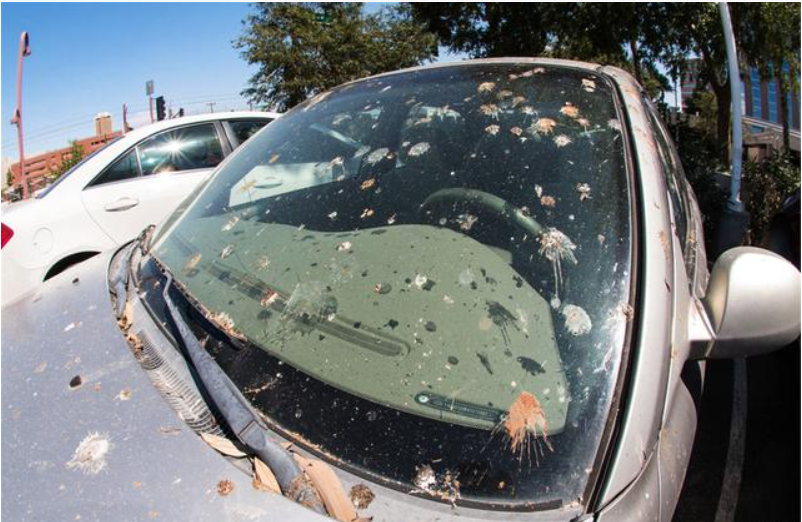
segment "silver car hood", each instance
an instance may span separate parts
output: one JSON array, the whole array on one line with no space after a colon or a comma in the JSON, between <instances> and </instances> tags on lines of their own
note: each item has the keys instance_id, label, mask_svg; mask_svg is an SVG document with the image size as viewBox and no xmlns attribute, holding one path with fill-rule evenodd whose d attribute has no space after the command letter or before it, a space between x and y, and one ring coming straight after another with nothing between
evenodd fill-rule
<instances>
[{"instance_id":1,"label":"silver car hood","mask_svg":"<svg viewBox=\"0 0 802 522\"><path fill-rule=\"evenodd\" d=\"M21 521L110 521L159 520L176 521L327 520L284 498L253 489L250 478L210 448L176 416L141 369L122 336L112 312L105 276L110 255L100 255L52 279L31 295L2 310L2 454L2 519ZM96 454L76 459L76 451L81 442L94 435ZM218 482L226 480L233 482L233 491L223 497L218 492ZM73 386L79 375L82 385Z\"/></svg>"},{"instance_id":2,"label":"silver car hood","mask_svg":"<svg viewBox=\"0 0 802 522\"><path fill-rule=\"evenodd\" d=\"M182 421L160 395L130 351L111 310L107 278L111 252L96 257L60 274L26 297L2 309L2 456L2 519L20 521L204 521L330 521L281 496L255 490L250 477L213 450ZM491 511L451 506L386 488L335 468L347 492L354 484L367 483L377 499L359 515L381 521L570 521L582 512L576 504L556 511L520 513ZM77 455L81 442L94 441L94 453ZM218 492L218 483L228 480L234 489L224 496Z\"/></svg>"}]
</instances>

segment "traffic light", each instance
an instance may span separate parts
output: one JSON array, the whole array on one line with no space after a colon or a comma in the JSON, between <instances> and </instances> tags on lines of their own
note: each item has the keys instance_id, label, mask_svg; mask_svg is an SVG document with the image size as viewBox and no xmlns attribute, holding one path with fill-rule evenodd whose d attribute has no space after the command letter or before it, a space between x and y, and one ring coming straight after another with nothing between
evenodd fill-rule
<instances>
[{"instance_id":1,"label":"traffic light","mask_svg":"<svg viewBox=\"0 0 802 522\"><path fill-rule=\"evenodd\" d=\"M165 101L163 96L156 97L156 117L157 121L161 121L165 119L166 115L165 106Z\"/></svg>"}]
</instances>

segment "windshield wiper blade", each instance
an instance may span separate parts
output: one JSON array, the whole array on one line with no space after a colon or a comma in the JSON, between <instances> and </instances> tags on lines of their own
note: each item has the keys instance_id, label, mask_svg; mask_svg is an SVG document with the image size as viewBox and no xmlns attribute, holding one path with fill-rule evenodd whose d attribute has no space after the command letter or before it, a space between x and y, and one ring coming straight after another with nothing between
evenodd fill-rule
<instances>
[{"instance_id":1,"label":"windshield wiper blade","mask_svg":"<svg viewBox=\"0 0 802 522\"><path fill-rule=\"evenodd\" d=\"M240 443L265 463L274 473L284 495L322 514L327 513L313 488L309 483L299 465L288 451L269 436L269 431L246 399L216 362L202 346L191 330L169 295L173 279L172 273L165 270L167 279L164 284L163 296L169 314L176 326L187 353L206 391Z\"/></svg>"}]
</instances>

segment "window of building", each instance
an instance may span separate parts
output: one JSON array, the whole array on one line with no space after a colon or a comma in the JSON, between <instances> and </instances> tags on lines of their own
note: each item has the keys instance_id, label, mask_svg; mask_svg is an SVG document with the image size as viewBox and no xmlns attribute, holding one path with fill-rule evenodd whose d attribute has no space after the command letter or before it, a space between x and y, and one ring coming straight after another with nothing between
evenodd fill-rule
<instances>
[{"instance_id":1,"label":"window of building","mask_svg":"<svg viewBox=\"0 0 802 522\"><path fill-rule=\"evenodd\" d=\"M777 82L773 80L768 82L768 98L769 120L776 123L779 121L778 114L778 109Z\"/></svg>"},{"instance_id":2,"label":"window of building","mask_svg":"<svg viewBox=\"0 0 802 522\"><path fill-rule=\"evenodd\" d=\"M760 87L761 83L761 78L756 68L750 68L751 93L752 97L752 116L756 118L762 118L762 110L761 91Z\"/></svg>"}]
</instances>

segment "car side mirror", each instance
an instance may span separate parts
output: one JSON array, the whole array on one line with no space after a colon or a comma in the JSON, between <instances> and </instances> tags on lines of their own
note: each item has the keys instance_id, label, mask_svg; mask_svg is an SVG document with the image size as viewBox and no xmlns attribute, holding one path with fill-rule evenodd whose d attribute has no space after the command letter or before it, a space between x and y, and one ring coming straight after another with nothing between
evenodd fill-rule
<instances>
[{"instance_id":1,"label":"car side mirror","mask_svg":"<svg viewBox=\"0 0 802 522\"><path fill-rule=\"evenodd\" d=\"M764 354L788 344L796 339L800 334L800 272L785 259L764 249L749 247L739 247L728 250L720 256L713 269L704 303L715 337L705 356L712 359L733 358Z\"/></svg>"}]
</instances>

